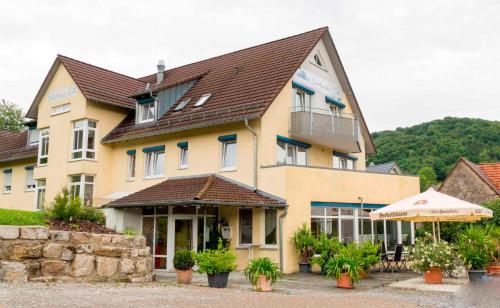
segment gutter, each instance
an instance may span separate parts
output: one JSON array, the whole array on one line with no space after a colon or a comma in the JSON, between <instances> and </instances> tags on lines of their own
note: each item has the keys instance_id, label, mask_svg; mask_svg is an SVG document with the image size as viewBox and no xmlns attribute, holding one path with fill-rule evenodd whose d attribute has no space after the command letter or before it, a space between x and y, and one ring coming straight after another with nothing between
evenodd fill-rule
<instances>
[{"instance_id":1,"label":"gutter","mask_svg":"<svg viewBox=\"0 0 500 308\"><path fill-rule=\"evenodd\" d=\"M257 174L258 170L257 166L258 162L258 156L257 158L258 153L257 149L258 145L258 138L257 134L254 129L251 128L249 124L248 118L245 118L244 122L246 127L250 132L253 136L254 141L253 150L254 167L253 174L254 172L253 187L256 192L258 185L258 176Z\"/></svg>"},{"instance_id":2,"label":"gutter","mask_svg":"<svg viewBox=\"0 0 500 308\"><path fill-rule=\"evenodd\" d=\"M283 272L284 268L284 263L283 246L283 220L287 214L288 212L288 204L287 204L284 209L284 211L279 217L279 253L280 267L280 271Z\"/></svg>"}]
</instances>

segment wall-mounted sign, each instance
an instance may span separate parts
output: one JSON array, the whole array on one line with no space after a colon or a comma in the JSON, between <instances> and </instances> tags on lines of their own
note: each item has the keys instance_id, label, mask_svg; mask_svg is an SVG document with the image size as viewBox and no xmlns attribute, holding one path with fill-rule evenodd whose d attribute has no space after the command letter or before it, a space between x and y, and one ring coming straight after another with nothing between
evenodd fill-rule
<instances>
[{"instance_id":1,"label":"wall-mounted sign","mask_svg":"<svg viewBox=\"0 0 500 308\"><path fill-rule=\"evenodd\" d=\"M295 74L293 79L298 82L310 87L328 96L341 100L341 92L339 87L324 79L304 69L299 68Z\"/></svg>"},{"instance_id":2,"label":"wall-mounted sign","mask_svg":"<svg viewBox=\"0 0 500 308\"><path fill-rule=\"evenodd\" d=\"M76 85L72 85L56 90L55 90L49 93L47 97L48 102L51 102L63 99L66 99L75 95L77 91L77 89Z\"/></svg>"}]
</instances>

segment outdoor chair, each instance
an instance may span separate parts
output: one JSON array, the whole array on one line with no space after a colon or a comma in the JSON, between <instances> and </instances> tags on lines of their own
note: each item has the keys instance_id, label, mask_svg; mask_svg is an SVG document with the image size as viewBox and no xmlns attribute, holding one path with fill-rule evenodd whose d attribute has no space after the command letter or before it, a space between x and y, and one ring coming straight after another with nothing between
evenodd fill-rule
<instances>
[{"instance_id":1,"label":"outdoor chair","mask_svg":"<svg viewBox=\"0 0 500 308\"><path fill-rule=\"evenodd\" d=\"M383 241L382 240L381 245L378 249L377 254L378 255L380 259L379 264L379 272L382 272L386 270L388 265L388 258L387 254L385 250L385 246Z\"/></svg>"},{"instance_id":2,"label":"outdoor chair","mask_svg":"<svg viewBox=\"0 0 500 308\"><path fill-rule=\"evenodd\" d=\"M406 261L403 256L403 245L401 244L397 244L395 248L395 252L393 256L389 260L389 267L393 273L396 268L398 269L398 271L402 271L404 266L405 270L407 270Z\"/></svg>"}]
</instances>

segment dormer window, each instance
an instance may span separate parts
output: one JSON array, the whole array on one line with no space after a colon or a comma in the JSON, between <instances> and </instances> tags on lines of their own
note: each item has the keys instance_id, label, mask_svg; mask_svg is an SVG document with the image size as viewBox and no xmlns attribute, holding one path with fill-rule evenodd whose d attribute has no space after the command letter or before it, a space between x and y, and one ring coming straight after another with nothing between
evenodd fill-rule
<instances>
[{"instance_id":1,"label":"dormer window","mask_svg":"<svg viewBox=\"0 0 500 308\"><path fill-rule=\"evenodd\" d=\"M177 111L182 110L191 100L191 98L187 98L185 99L178 104L174 110Z\"/></svg>"},{"instance_id":2,"label":"dormer window","mask_svg":"<svg viewBox=\"0 0 500 308\"><path fill-rule=\"evenodd\" d=\"M199 107L203 105L211 96L211 94L209 93L207 94L203 94L205 95L201 96L199 100L195 103L194 107Z\"/></svg>"},{"instance_id":3,"label":"dormer window","mask_svg":"<svg viewBox=\"0 0 500 308\"><path fill-rule=\"evenodd\" d=\"M156 107L155 100L152 98L148 98L146 99L138 100L137 111L138 111L137 122L138 124L144 123L151 122L155 120L156 111Z\"/></svg>"}]
</instances>

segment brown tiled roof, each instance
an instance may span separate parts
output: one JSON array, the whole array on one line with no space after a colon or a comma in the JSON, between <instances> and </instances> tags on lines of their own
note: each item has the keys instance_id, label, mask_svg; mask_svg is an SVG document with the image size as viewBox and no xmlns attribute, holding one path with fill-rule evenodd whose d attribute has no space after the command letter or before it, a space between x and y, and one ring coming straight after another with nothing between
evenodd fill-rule
<instances>
[{"instance_id":1,"label":"brown tiled roof","mask_svg":"<svg viewBox=\"0 0 500 308\"><path fill-rule=\"evenodd\" d=\"M282 200L260 191L254 191L252 188L221 176L212 174L213 175L207 175L170 179L127 196L113 201L103 207L126 207L160 205L183 205L202 204L225 205L258 206L284 207L287 204Z\"/></svg>"},{"instance_id":2,"label":"brown tiled roof","mask_svg":"<svg viewBox=\"0 0 500 308\"><path fill-rule=\"evenodd\" d=\"M38 146L27 146L27 139L28 133L27 131L19 132L13 132L4 130L0 130L0 162L5 162L18 160L23 159L32 158L36 158L38 149Z\"/></svg>"},{"instance_id":3,"label":"brown tiled roof","mask_svg":"<svg viewBox=\"0 0 500 308\"><path fill-rule=\"evenodd\" d=\"M496 162L498 163L481 163L480 162L479 167L483 172L495 186L496 188L500 190L500 162Z\"/></svg>"},{"instance_id":4,"label":"brown tiled roof","mask_svg":"<svg viewBox=\"0 0 500 308\"><path fill-rule=\"evenodd\" d=\"M36 118L38 104L47 88L52 78L60 64L64 65L70 75L74 80L76 84L86 98L93 101L130 109L135 109L136 100L131 98L130 96L144 89L147 84L143 81L111 71L58 54L52 66L27 113L27 117L32 118Z\"/></svg>"},{"instance_id":5,"label":"brown tiled roof","mask_svg":"<svg viewBox=\"0 0 500 308\"><path fill-rule=\"evenodd\" d=\"M478 165L464 158L461 158L459 162L462 161L468 166L478 175L480 179L488 185L499 195L500 195L500 189L490 177L488 174L486 174L481 166L482 164ZM495 173L494 169L496 169L496 168L492 168L489 166L486 168L490 174L491 175L495 178ZM496 175L498 176L500 173L500 167L496 167L498 168L497 171ZM500 163L497 163L493 164L484 164L487 165L498 165L500 166Z\"/></svg>"},{"instance_id":6,"label":"brown tiled roof","mask_svg":"<svg viewBox=\"0 0 500 308\"><path fill-rule=\"evenodd\" d=\"M104 138L102 142L110 142L137 138L188 129L239 121L261 117L304 60L324 34L329 32L326 27L312 31L205 60L165 71L164 81L156 87L163 89L185 80L191 80L203 76L183 97L192 97L191 102L180 111L176 111L172 108L158 120L158 124L142 125L136 125L133 113ZM211 92L211 97L202 107L192 108L196 101L203 95ZM141 78L141 81L155 83L155 74Z\"/></svg>"}]
</instances>

